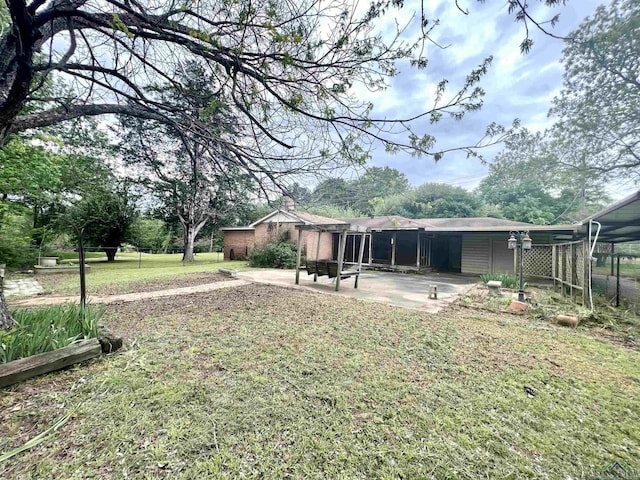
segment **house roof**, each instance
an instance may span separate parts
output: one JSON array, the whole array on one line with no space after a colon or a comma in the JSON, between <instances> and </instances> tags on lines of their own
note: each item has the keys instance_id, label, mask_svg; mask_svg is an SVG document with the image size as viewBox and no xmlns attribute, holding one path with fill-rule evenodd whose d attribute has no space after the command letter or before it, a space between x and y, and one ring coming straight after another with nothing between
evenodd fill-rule
<instances>
[{"instance_id":1,"label":"house roof","mask_svg":"<svg viewBox=\"0 0 640 480\"><path fill-rule=\"evenodd\" d=\"M392 216L383 216L343 219L346 222L375 230L410 230L421 229L439 231L452 230L456 231L473 230L477 231L490 230L507 231L514 228L518 228L537 229L539 226L532 224L488 217L456 218L438 218L408 219L401 216L394 215Z\"/></svg>"},{"instance_id":2,"label":"house roof","mask_svg":"<svg viewBox=\"0 0 640 480\"><path fill-rule=\"evenodd\" d=\"M299 211L275 210L268 215L258 220L247 227L229 227L221 229L226 231L235 230L252 230L261 223L278 221L284 223L295 223L307 226L330 226L337 228L341 225L349 225L350 230L361 232L365 230L401 230L448 231L462 232L466 231L485 232L507 232L514 229L524 229L534 231L570 232L570 237L581 225L553 225L543 226L527 223L489 217L452 218L436 218L410 219L397 215L365 217L336 219Z\"/></svg>"}]
</instances>

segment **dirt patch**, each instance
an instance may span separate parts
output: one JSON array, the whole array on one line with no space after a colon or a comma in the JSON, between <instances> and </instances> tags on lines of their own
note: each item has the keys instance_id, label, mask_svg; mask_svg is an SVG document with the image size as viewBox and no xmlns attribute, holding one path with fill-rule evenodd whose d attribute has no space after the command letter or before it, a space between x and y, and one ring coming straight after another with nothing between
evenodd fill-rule
<instances>
[{"instance_id":1,"label":"dirt patch","mask_svg":"<svg viewBox=\"0 0 640 480\"><path fill-rule=\"evenodd\" d=\"M139 319L144 322L152 321L157 329L158 319L163 319L162 326L166 327L173 324L178 328L187 318L197 318L214 313L250 308L259 304L263 304L271 298L291 294L291 291L275 286L251 284L235 288L227 288L206 293L200 293L131 302L115 303L107 305L104 320L112 329L125 337L140 336L147 328L154 328L151 324L145 326L135 320Z\"/></svg>"}]
</instances>

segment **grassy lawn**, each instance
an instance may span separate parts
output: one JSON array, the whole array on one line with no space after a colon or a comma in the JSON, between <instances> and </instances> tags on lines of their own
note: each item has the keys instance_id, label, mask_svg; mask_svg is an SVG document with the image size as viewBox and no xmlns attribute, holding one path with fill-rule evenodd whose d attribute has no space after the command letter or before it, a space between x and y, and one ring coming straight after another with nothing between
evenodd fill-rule
<instances>
[{"instance_id":1,"label":"grassy lawn","mask_svg":"<svg viewBox=\"0 0 640 480\"><path fill-rule=\"evenodd\" d=\"M594 328L568 329L523 317L453 307L437 315L266 286L251 285L214 293L106 306L105 320L111 329L126 335L126 350L75 368L29 381L0 393L0 454L20 445L71 412L71 420L42 444L0 464L0 479L153 478L204 479L232 478L415 479L522 479L591 478L607 463L618 459L640 468L640 352L599 336Z\"/></svg>"},{"instance_id":2,"label":"grassy lawn","mask_svg":"<svg viewBox=\"0 0 640 480\"><path fill-rule=\"evenodd\" d=\"M620 267L620 276L640 278L640 263L625 263L621 262ZM606 266L600 267L594 267L594 273L604 275L611 275L611 267L609 261ZM614 275L616 275L616 266L614 263Z\"/></svg>"},{"instance_id":3,"label":"grassy lawn","mask_svg":"<svg viewBox=\"0 0 640 480\"><path fill-rule=\"evenodd\" d=\"M201 253L196 255L196 261L192 264L181 264L182 254L143 254L141 264L137 253L120 253L115 262L108 262L103 258L88 259L87 263L91 265L91 270L87 277L87 290L89 294L102 295L152 290L206 283L219 279L215 274L221 266L242 270L248 268L246 261L223 261L221 253ZM62 295L79 294L79 278L77 274L52 274L37 276L47 294Z\"/></svg>"}]
</instances>

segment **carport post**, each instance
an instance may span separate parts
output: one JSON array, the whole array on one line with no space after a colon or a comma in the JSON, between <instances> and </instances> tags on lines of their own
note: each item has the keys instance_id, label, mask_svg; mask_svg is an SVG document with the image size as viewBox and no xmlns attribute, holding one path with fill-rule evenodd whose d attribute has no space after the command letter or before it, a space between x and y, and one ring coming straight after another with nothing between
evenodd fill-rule
<instances>
[{"instance_id":1,"label":"carport post","mask_svg":"<svg viewBox=\"0 0 640 480\"><path fill-rule=\"evenodd\" d=\"M417 252L416 265L419 269L420 265L420 233L418 230L417 235Z\"/></svg>"},{"instance_id":2,"label":"carport post","mask_svg":"<svg viewBox=\"0 0 640 480\"><path fill-rule=\"evenodd\" d=\"M343 265L344 256L346 244L346 230L340 233L339 241L338 260L338 269L336 279L335 287L335 291L339 291L341 276Z\"/></svg>"},{"instance_id":3,"label":"carport post","mask_svg":"<svg viewBox=\"0 0 640 480\"><path fill-rule=\"evenodd\" d=\"M297 246L296 263L296 275L295 284L298 285L299 283L300 268L301 260L301 247L302 233L302 229L299 229L298 232Z\"/></svg>"},{"instance_id":4,"label":"carport post","mask_svg":"<svg viewBox=\"0 0 640 480\"><path fill-rule=\"evenodd\" d=\"M364 251L364 247L366 239L366 234L362 234L361 237L361 242L359 251L358 264L358 274L355 279L354 286L357 290L358 286L359 274L361 273L362 269L362 262Z\"/></svg>"}]
</instances>

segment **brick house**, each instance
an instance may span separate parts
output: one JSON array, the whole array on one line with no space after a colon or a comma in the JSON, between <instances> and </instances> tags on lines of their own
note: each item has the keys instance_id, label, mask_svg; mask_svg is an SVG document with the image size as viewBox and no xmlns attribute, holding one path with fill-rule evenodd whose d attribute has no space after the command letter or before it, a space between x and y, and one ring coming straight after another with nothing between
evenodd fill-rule
<instances>
[{"instance_id":1,"label":"brick house","mask_svg":"<svg viewBox=\"0 0 640 480\"><path fill-rule=\"evenodd\" d=\"M297 240L296 225L313 226L331 225L335 226L346 225L344 261L347 265L357 263L361 242L364 238L363 264L370 267L396 270L439 271L471 274L494 273L513 273L516 267L515 250L508 250L507 241L512 230L524 230L531 233L536 244L550 244L574 239L579 225L557 225L543 226L486 217L470 218L409 219L396 215L342 219L334 219L297 211L291 206L287 209L279 209L248 226L224 228L224 260L247 258L252 250L283 239L295 244ZM310 259L337 260L340 233L302 228L301 251ZM320 242L317 258L316 253L319 234Z\"/></svg>"},{"instance_id":2,"label":"brick house","mask_svg":"<svg viewBox=\"0 0 640 480\"><path fill-rule=\"evenodd\" d=\"M295 225L311 225L344 223L346 222L295 210L293 205L289 204L288 209L279 209L245 227L228 227L220 229L224 232L224 260L246 259L254 248L261 248L270 243L276 243L280 241L289 241L294 244L297 239ZM332 234L327 232L304 231L302 235L302 251L315 255L319 235L320 235L319 258L332 258L333 241Z\"/></svg>"}]
</instances>

